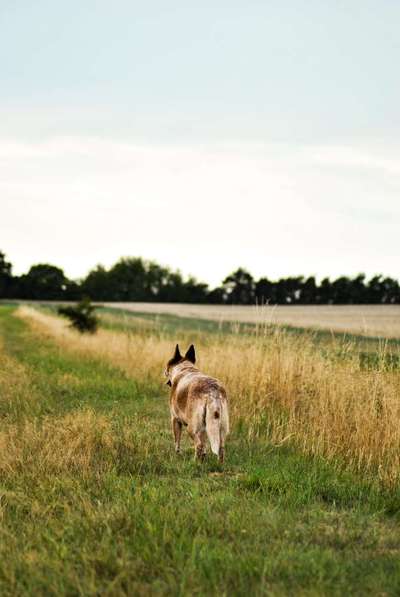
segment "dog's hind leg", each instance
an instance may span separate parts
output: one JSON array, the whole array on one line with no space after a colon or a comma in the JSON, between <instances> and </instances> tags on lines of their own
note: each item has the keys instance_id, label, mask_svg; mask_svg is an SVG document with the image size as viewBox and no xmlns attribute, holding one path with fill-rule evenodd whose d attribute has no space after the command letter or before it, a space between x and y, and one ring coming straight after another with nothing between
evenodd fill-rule
<instances>
[{"instance_id":1,"label":"dog's hind leg","mask_svg":"<svg viewBox=\"0 0 400 597\"><path fill-rule=\"evenodd\" d=\"M195 459L198 460L203 461L205 457L206 453L206 435L205 430L201 430L194 435L195 449Z\"/></svg>"},{"instance_id":2,"label":"dog's hind leg","mask_svg":"<svg viewBox=\"0 0 400 597\"><path fill-rule=\"evenodd\" d=\"M204 433L201 428L195 427L189 424L187 431L194 443L195 453L195 460L204 460L205 454L204 437Z\"/></svg>"},{"instance_id":3,"label":"dog's hind leg","mask_svg":"<svg viewBox=\"0 0 400 597\"><path fill-rule=\"evenodd\" d=\"M195 450L195 459L198 460L203 461L205 457L206 451L206 438L207 438L205 426L205 402L201 403L198 403L196 408L192 414L191 421L188 427L188 432L194 442Z\"/></svg>"},{"instance_id":4,"label":"dog's hind leg","mask_svg":"<svg viewBox=\"0 0 400 597\"><path fill-rule=\"evenodd\" d=\"M220 444L218 454L218 458L220 463L224 463L225 453L225 438L229 431L229 419L226 401L223 401L221 405L222 407L222 412L220 432Z\"/></svg>"},{"instance_id":5,"label":"dog's hind leg","mask_svg":"<svg viewBox=\"0 0 400 597\"><path fill-rule=\"evenodd\" d=\"M224 462L225 454L225 435L223 431L221 429L220 438L220 443L218 455L219 462L222 464Z\"/></svg>"},{"instance_id":6,"label":"dog's hind leg","mask_svg":"<svg viewBox=\"0 0 400 597\"><path fill-rule=\"evenodd\" d=\"M206 444L207 438L206 431L203 429L199 431L195 434L194 442L195 440L195 453L196 459L202 461L205 459L206 453Z\"/></svg>"},{"instance_id":7,"label":"dog's hind leg","mask_svg":"<svg viewBox=\"0 0 400 597\"><path fill-rule=\"evenodd\" d=\"M175 450L178 455L180 452L180 444L182 428L182 424L179 420L172 416L171 420L172 428L174 436L175 446Z\"/></svg>"}]
</instances>

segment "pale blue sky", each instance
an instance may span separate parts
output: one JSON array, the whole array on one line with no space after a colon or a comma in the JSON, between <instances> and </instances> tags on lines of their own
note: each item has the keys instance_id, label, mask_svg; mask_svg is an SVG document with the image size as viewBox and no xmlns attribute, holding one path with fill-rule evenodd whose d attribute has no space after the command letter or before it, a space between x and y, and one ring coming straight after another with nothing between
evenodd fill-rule
<instances>
[{"instance_id":1,"label":"pale blue sky","mask_svg":"<svg viewBox=\"0 0 400 597\"><path fill-rule=\"evenodd\" d=\"M400 74L400 3L396 1L249 1L155 2L73 0L69 2L2 0L0 4L0 199L3 217L0 222L0 249L5 250L19 272L35 261L52 261L63 266L70 276L81 276L99 260L109 264L122 254L141 254L216 283L235 266L243 265L258 275L326 274L330 275L383 272L398 277L400 196ZM80 209L93 222L90 230L71 216L70 209ZM64 222L74 227L74 243L63 228Z\"/></svg>"}]
</instances>

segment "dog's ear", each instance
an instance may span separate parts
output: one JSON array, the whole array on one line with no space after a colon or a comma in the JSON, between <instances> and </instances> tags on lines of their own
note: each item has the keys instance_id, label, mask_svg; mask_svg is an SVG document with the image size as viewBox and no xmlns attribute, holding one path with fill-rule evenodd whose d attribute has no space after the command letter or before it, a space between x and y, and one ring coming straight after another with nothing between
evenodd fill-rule
<instances>
[{"instance_id":1,"label":"dog's ear","mask_svg":"<svg viewBox=\"0 0 400 597\"><path fill-rule=\"evenodd\" d=\"M192 344L187 351L185 355L185 359L188 360L194 364L195 364L196 358L194 345Z\"/></svg>"},{"instance_id":2,"label":"dog's ear","mask_svg":"<svg viewBox=\"0 0 400 597\"><path fill-rule=\"evenodd\" d=\"M173 355L173 360L174 362L178 362L182 357L180 353L179 345L177 343L175 350L174 357Z\"/></svg>"}]
</instances>

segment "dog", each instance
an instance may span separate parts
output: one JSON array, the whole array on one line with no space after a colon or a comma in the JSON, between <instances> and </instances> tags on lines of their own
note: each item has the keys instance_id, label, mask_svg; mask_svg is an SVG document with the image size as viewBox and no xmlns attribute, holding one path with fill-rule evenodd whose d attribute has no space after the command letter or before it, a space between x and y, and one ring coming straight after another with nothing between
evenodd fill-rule
<instances>
[{"instance_id":1,"label":"dog","mask_svg":"<svg viewBox=\"0 0 400 597\"><path fill-rule=\"evenodd\" d=\"M170 407L171 421L176 453L180 454L180 445L182 426L186 426L188 432L194 443L196 460L204 460L206 453L206 441L208 437L212 451L222 464L225 454L225 439L229 432L229 424L228 405L226 391L219 381L202 373L195 366L196 358L195 349L192 343L183 357L180 352L179 345L176 345L174 356L168 361L165 371L165 375L168 379L167 384L171 387L170 398Z\"/></svg>"}]
</instances>

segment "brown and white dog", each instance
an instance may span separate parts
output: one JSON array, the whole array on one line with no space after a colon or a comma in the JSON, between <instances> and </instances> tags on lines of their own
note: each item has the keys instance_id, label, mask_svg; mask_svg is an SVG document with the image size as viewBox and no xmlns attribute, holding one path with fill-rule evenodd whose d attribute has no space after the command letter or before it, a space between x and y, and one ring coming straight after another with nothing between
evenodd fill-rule
<instances>
[{"instance_id":1,"label":"brown and white dog","mask_svg":"<svg viewBox=\"0 0 400 597\"><path fill-rule=\"evenodd\" d=\"M206 440L208 436L212 452L218 456L220 462L224 461L224 454L225 438L229 431L229 421L226 391L219 381L202 373L194 366L196 360L195 349L192 344L183 357L180 353L178 344L173 357L168 361L165 374L168 379L167 384L171 386L170 403L171 423L175 441L176 452L180 453L180 444L182 425L187 426L187 431L194 442L196 459L204 460L206 452Z\"/></svg>"}]
</instances>

